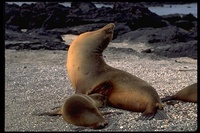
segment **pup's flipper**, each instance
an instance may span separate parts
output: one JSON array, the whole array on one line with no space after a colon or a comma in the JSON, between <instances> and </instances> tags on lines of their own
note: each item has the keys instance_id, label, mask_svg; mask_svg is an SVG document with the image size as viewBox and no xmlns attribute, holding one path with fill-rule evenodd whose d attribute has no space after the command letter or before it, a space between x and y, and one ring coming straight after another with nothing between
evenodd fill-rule
<instances>
[{"instance_id":1,"label":"pup's flipper","mask_svg":"<svg viewBox=\"0 0 200 133\"><path fill-rule=\"evenodd\" d=\"M53 116L62 115L61 110L61 108L58 109L58 110L51 112L47 112L39 113L36 115L41 116L45 116L45 115L49 116Z\"/></svg>"}]
</instances>

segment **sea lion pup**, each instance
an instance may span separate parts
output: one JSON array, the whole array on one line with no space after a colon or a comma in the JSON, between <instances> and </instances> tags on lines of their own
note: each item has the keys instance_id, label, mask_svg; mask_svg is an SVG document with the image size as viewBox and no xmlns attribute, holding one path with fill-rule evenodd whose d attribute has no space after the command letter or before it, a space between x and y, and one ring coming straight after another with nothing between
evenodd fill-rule
<instances>
[{"instance_id":1,"label":"sea lion pup","mask_svg":"<svg viewBox=\"0 0 200 133\"><path fill-rule=\"evenodd\" d=\"M104 118L98 109L100 107L104 106L104 105L106 101L106 97L100 94L95 94L87 95L79 93L76 93L69 97L59 109L53 112L47 112L39 114L40 116L43 115L55 116L56 115L62 115L63 119L67 122L78 126L82 126L96 129L103 128L108 124L108 121L104 119Z\"/></svg>"},{"instance_id":2,"label":"sea lion pup","mask_svg":"<svg viewBox=\"0 0 200 133\"><path fill-rule=\"evenodd\" d=\"M178 100L186 102L192 102L197 103L197 83L194 83L180 90L175 94L171 96L167 96L167 97L161 99L162 102L165 102L171 100Z\"/></svg>"},{"instance_id":3,"label":"sea lion pup","mask_svg":"<svg viewBox=\"0 0 200 133\"><path fill-rule=\"evenodd\" d=\"M115 68L110 66L104 61L102 53L108 45L112 39L115 26L114 23L106 24L103 28L97 30L83 33L78 36L71 44L68 51L67 60L66 66L69 78L76 93L90 94L95 93L100 93L107 96L109 105L114 107L123 109L131 111L143 112L141 116L145 116L148 120L154 117L157 119L164 119L168 117L163 110L163 106L159 97L156 91L150 84L143 80L127 72Z\"/></svg>"}]
</instances>

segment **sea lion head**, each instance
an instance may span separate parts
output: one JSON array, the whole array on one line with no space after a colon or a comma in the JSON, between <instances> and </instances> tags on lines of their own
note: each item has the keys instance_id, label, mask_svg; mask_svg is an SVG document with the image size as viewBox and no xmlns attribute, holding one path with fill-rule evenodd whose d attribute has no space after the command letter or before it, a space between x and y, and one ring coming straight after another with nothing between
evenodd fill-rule
<instances>
[{"instance_id":1,"label":"sea lion head","mask_svg":"<svg viewBox=\"0 0 200 133\"><path fill-rule=\"evenodd\" d=\"M106 25L102 28L96 31L97 32L99 32L98 37L98 43L96 43L98 47L97 46L97 50L96 48L97 52L101 52L102 53L104 49L108 46L109 42L113 39L113 35L115 26L114 23L110 23Z\"/></svg>"},{"instance_id":2,"label":"sea lion head","mask_svg":"<svg viewBox=\"0 0 200 133\"><path fill-rule=\"evenodd\" d=\"M91 54L92 53L102 53L104 50L108 45L111 40L112 40L115 26L114 23L109 23L100 29L93 31L83 33L78 36L76 40L75 38L74 44L78 45L79 49L85 53ZM78 49L77 47L76 50Z\"/></svg>"},{"instance_id":3,"label":"sea lion head","mask_svg":"<svg viewBox=\"0 0 200 133\"><path fill-rule=\"evenodd\" d=\"M105 99L104 98L101 94L97 94L87 95L79 93L75 93L75 94L71 96L67 99L66 100L62 107L62 116L65 121L72 124L79 126L83 126L92 128L97 129L105 127L108 123L108 121L103 118L105 117L103 117L98 109L97 104L101 104L103 102L101 98ZM100 102L101 103L96 103L96 102Z\"/></svg>"}]
</instances>

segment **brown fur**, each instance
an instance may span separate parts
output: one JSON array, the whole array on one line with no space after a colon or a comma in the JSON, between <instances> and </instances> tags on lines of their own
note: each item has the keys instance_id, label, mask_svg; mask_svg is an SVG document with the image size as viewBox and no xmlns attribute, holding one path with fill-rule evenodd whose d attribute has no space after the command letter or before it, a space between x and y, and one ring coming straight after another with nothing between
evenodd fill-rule
<instances>
[{"instance_id":1,"label":"brown fur","mask_svg":"<svg viewBox=\"0 0 200 133\"><path fill-rule=\"evenodd\" d=\"M160 99L156 91L150 84L143 80L127 72L115 68L110 66L104 61L102 53L112 39L115 26L113 23L111 23L98 30L84 33L78 36L72 43L68 51L67 61L66 68L67 66L68 75L73 87L77 93L89 94L96 93L100 93L108 97L108 103L112 106L118 108L134 111L143 112L143 116L152 116L151 118L156 114L158 109L162 111L158 112L165 114L158 119L162 119L167 118L166 114L164 113L162 104Z\"/></svg>"},{"instance_id":2,"label":"brown fur","mask_svg":"<svg viewBox=\"0 0 200 133\"><path fill-rule=\"evenodd\" d=\"M175 94L171 96L168 96L164 98L162 98L162 102L168 101L171 100L178 100L186 102L192 102L197 103L197 83L193 83L195 84L192 84L180 90Z\"/></svg>"},{"instance_id":3,"label":"brown fur","mask_svg":"<svg viewBox=\"0 0 200 133\"><path fill-rule=\"evenodd\" d=\"M83 126L96 129L105 127L108 123L108 121L104 119L98 108L103 106L104 105L106 101L106 97L100 94L95 94L87 95L79 93L77 93L67 98L67 99L61 107L57 110L53 112L49 112L39 114L41 115L50 115L48 116L62 115L63 119L67 122L78 126Z\"/></svg>"}]
</instances>

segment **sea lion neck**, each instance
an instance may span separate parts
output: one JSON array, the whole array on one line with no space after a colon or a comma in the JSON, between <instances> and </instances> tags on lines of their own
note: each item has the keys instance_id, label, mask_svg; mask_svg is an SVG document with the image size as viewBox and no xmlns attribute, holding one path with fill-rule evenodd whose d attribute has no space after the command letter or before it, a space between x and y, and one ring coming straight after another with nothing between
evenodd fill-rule
<instances>
[{"instance_id":1,"label":"sea lion neck","mask_svg":"<svg viewBox=\"0 0 200 133\"><path fill-rule=\"evenodd\" d=\"M113 31L115 26L113 25L115 24L110 23L112 24L109 24L104 27L103 28L93 32L90 32L91 36L89 37L96 38L96 43L95 41L93 48L92 46L89 48L92 48L92 53L94 53L96 55L102 56L103 51L106 49L113 37ZM96 37L91 37L94 36Z\"/></svg>"},{"instance_id":2,"label":"sea lion neck","mask_svg":"<svg viewBox=\"0 0 200 133\"><path fill-rule=\"evenodd\" d=\"M110 41L109 38L106 38L105 40L101 42L101 44L94 48L92 52L94 55L101 56L103 55L103 52L107 47Z\"/></svg>"},{"instance_id":3,"label":"sea lion neck","mask_svg":"<svg viewBox=\"0 0 200 133\"><path fill-rule=\"evenodd\" d=\"M75 90L79 90L85 94L89 91L86 90L91 87L91 83L92 85L95 80L91 79L89 83L87 83L83 82L87 79L84 79L88 77L94 75L103 71L107 70L108 66L105 61L103 57L103 52L105 49L109 44L113 37L114 27L115 27L113 23L111 23L98 30L94 31L90 31L83 33L76 37L72 43L70 45L67 55L67 61L66 65L69 78L72 83L72 85ZM83 89L78 89L78 88L82 88Z\"/></svg>"}]
</instances>

